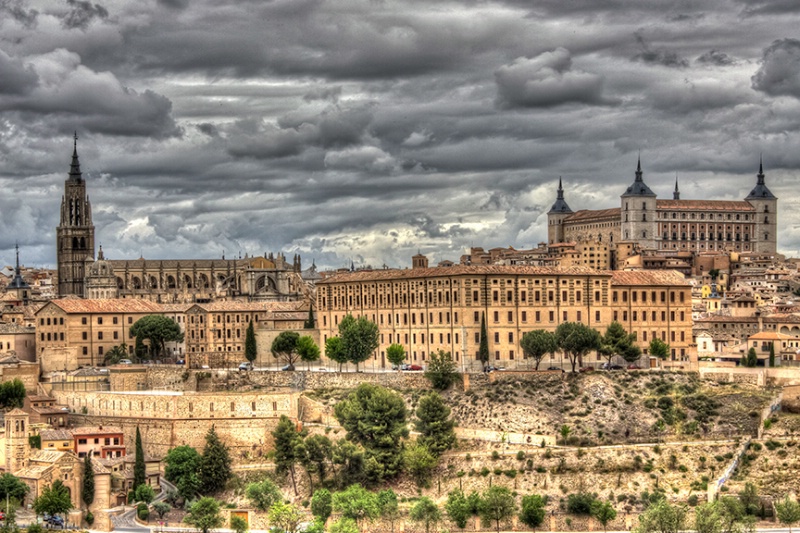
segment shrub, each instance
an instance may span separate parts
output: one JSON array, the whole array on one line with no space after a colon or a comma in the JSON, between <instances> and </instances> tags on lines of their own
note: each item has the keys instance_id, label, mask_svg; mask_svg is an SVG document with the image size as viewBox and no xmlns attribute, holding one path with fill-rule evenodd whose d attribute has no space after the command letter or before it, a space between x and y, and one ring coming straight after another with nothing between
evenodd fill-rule
<instances>
[{"instance_id":1,"label":"shrub","mask_svg":"<svg viewBox=\"0 0 800 533\"><path fill-rule=\"evenodd\" d=\"M93 524L94 520L94 516L92 512L88 511L85 516L84 519L86 523L90 526Z\"/></svg>"},{"instance_id":2,"label":"shrub","mask_svg":"<svg viewBox=\"0 0 800 533\"><path fill-rule=\"evenodd\" d=\"M567 509L569 513L580 515L590 515L592 505L596 500L596 495L586 492L578 492L580 493L569 494L567 498Z\"/></svg>"},{"instance_id":3,"label":"shrub","mask_svg":"<svg viewBox=\"0 0 800 533\"><path fill-rule=\"evenodd\" d=\"M43 533L43 529L40 524L34 523L30 524L27 528L27 532L30 533Z\"/></svg>"},{"instance_id":4,"label":"shrub","mask_svg":"<svg viewBox=\"0 0 800 533\"><path fill-rule=\"evenodd\" d=\"M521 461L525 459L525 452L521 450L517 452L516 456L517 460L519 460Z\"/></svg>"},{"instance_id":5,"label":"shrub","mask_svg":"<svg viewBox=\"0 0 800 533\"><path fill-rule=\"evenodd\" d=\"M144 503L140 503L137 507L137 515L140 520L147 521L149 518L150 511L149 513L148 505Z\"/></svg>"},{"instance_id":6,"label":"shrub","mask_svg":"<svg viewBox=\"0 0 800 533\"><path fill-rule=\"evenodd\" d=\"M500 459L500 455L498 451L496 450L494 450L491 455L491 459L493 460L497 460Z\"/></svg>"}]
</instances>

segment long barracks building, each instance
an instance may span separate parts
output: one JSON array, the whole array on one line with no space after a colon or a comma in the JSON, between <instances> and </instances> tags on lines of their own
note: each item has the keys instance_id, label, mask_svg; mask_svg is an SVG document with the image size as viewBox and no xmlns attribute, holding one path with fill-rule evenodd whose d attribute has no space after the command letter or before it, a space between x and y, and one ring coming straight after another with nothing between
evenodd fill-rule
<instances>
[{"instance_id":1,"label":"long barracks building","mask_svg":"<svg viewBox=\"0 0 800 533\"><path fill-rule=\"evenodd\" d=\"M386 347L397 342L406 348L409 362L424 364L430 353L440 349L450 352L461 368L476 370L482 365L478 359L481 319L485 315L491 363L509 368L530 366L525 359L520 344L522 334L535 329L554 330L561 323L571 321L585 323L602 333L613 320L619 321L629 332L633 332L645 353L654 336L669 343L672 355L670 365L688 367L696 362L696 349L692 344L691 289L681 274L673 271L602 271L581 267L563 269L527 266L459 265L448 267L428 268L419 266L411 269L363 271L337 274L317 283L318 325L323 347L327 338L338 334L338 324L348 314L367 317L379 326L380 342L372 361L376 367L387 368ZM545 359L544 367L560 360L557 354L554 359Z\"/></svg>"}]
</instances>

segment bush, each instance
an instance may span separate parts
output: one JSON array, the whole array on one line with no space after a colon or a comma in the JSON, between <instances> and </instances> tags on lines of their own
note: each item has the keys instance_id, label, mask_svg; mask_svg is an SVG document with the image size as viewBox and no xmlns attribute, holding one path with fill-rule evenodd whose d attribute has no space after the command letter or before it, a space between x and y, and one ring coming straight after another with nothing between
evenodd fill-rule
<instances>
[{"instance_id":1,"label":"bush","mask_svg":"<svg viewBox=\"0 0 800 533\"><path fill-rule=\"evenodd\" d=\"M27 528L27 532L30 533L43 533L43 529L40 524L34 523L30 524Z\"/></svg>"},{"instance_id":2,"label":"bush","mask_svg":"<svg viewBox=\"0 0 800 533\"><path fill-rule=\"evenodd\" d=\"M521 460L520 461L524 460L526 456L524 451L521 450L517 452L516 456L517 460Z\"/></svg>"},{"instance_id":3,"label":"bush","mask_svg":"<svg viewBox=\"0 0 800 533\"><path fill-rule=\"evenodd\" d=\"M573 494L569 494L567 498L567 511L573 514L582 515L590 515L592 505L596 500L596 495L586 492L580 492Z\"/></svg>"},{"instance_id":4,"label":"bush","mask_svg":"<svg viewBox=\"0 0 800 533\"><path fill-rule=\"evenodd\" d=\"M148 506L146 503L139 503L137 506L137 515L140 520L145 521L149 520L149 514L150 514Z\"/></svg>"},{"instance_id":5,"label":"bush","mask_svg":"<svg viewBox=\"0 0 800 533\"><path fill-rule=\"evenodd\" d=\"M88 511L85 516L84 519L86 523L91 527L94 521L94 516L92 512Z\"/></svg>"}]
</instances>

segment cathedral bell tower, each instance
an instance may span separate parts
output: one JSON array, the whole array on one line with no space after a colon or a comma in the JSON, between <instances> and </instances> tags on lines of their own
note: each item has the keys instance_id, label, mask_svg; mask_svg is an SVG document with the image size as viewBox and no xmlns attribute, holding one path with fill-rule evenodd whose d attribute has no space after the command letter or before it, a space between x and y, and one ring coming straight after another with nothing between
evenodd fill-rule
<instances>
[{"instance_id":1,"label":"cathedral bell tower","mask_svg":"<svg viewBox=\"0 0 800 533\"><path fill-rule=\"evenodd\" d=\"M86 191L86 185L81 173L77 151L77 134L75 134L72 160L62 199L60 215L60 223L57 229L58 296L63 297L69 295L85 296L84 278L87 259L94 260L94 228L91 215L91 206Z\"/></svg>"}]
</instances>

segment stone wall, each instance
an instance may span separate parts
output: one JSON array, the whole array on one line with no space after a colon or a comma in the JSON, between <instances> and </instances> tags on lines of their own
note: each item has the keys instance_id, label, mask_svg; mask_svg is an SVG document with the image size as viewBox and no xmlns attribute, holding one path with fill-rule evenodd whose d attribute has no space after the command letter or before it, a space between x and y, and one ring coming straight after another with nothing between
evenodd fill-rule
<instances>
[{"instance_id":1,"label":"stone wall","mask_svg":"<svg viewBox=\"0 0 800 533\"><path fill-rule=\"evenodd\" d=\"M25 363L13 365L4 365L0 370L0 380L5 381L11 381L18 378L25 386L27 392L37 392L40 369L39 364Z\"/></svg>"},{"instance_id":2,"label":"stone wall","mask_svg":"<svg viewBox=\"0 0 800 533\"><path fill-rule=\"evenodd\" d=\"M271 432L282 414L297 419L297 393L184 393L152 392L114 392L54 392L57 402L70 406L70 425L118 426L122 428L129 453L133 453L136 426L140 426L146 451L156 457L163 457L170 448L186 444L202 450L205 435L212 425L234 454L243 455L250 452L270 450L272 443ZM148 424L141 424L144 418Z\"/></svg>"},{"instance_id":3,"label":"stone wall","mask_svg":"<svg viewBox=\"0 0 800 533\"><path fill-rule=\"evenodd\" d=\"M722 383L739 383L763 386L766 384L766 369L760 368L747 368L743 367L727 368L706 368L700 367L699 372L701 378Z\"/></svg>"}]
</instances>

